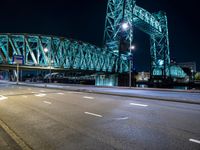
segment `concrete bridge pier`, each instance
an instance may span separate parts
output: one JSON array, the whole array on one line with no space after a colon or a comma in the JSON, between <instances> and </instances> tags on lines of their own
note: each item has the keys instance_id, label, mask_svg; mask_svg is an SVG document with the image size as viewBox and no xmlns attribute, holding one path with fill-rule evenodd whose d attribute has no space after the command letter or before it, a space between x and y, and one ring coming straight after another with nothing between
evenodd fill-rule
<instances>
[{"instance_id":1,"label":"concrete bridge pier","mask_svg":"<svg viewBox=\"0 0 200 150\"><path fill-rule=\"evenodd\" d=\"M118 86L118 75L116 74L97 74L95 78L95 85L98 86Z\"/></svg>"}]
</instances>

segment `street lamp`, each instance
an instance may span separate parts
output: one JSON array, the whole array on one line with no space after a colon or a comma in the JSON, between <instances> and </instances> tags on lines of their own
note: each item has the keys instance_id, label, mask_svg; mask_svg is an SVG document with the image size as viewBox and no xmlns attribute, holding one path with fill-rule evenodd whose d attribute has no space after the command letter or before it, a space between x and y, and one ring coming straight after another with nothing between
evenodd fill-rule
<instances>
[{"instance_id":1,"label":"street lamp","mask_svg":"<svg viewBox=\"0 0 200 150\"><path fill-rule=\"evenodd\" d=\"M132 83L131 85L132 81L132 76L131 71L132 66L132 62L131 58L132 60L131 54L132 56L132 50L135 50L135 46L133 45L131 45L132 43L132 41L130 41L130 45L129 50L130 48L130 52L129 57L130 55L129 64L129 87L131 87Z\"/></svg>"},{"instance_id":2,"label":"street lamp","mask_svg":"<svg viewBox=\"0 0 200 150\"><path fill-rule=\"evenodd\" d=\"M130 52L129 57L129 87L131 87L131 86L132 80L131 82L132 77L131 73L132 63L131 59L132 51L133 49L134 51L135 47L136 46L132 45L132 38L133 26L131 25L127 22L123 22L121 26L124 32L125 31L130 30L129 37L129 43L130 41L129 50L130 50L129 54Z\"/></svg>"},{"instance_id":3,"label":"street lamp","mask_svg":"<svg viewBox=\"0 0 200 150\"><path fill-rule=\"evenodd\" d=\"M122 29L125 31L129 29L129 24L127 22L123 22L122 25Z\"/></svg>"},{"instance_id":4,"label":"street lamp","mask_svg":"<svg viewBox=\"0 0 200 150\"><path fill-rule=\"evenodd\" d=\"M51 83L51 65L53 62L53 60L51 60L51 53L50 55L50 60L48 62L50 66L50 70L49 83ZM44 48L44 52L47 53L49 51L48 48Z\"/></svg>"}]
</instances>

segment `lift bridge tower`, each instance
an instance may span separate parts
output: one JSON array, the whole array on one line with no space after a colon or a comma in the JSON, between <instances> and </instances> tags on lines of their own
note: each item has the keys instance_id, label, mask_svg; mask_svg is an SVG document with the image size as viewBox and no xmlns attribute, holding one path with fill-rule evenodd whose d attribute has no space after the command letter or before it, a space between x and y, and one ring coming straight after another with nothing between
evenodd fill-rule
<instances>
[{"instance_id":1,"label":"lift bridge tower","mask_svg":"<svg viewBox=\"0 0 200 150\"><path fill-rule=\"evenodd\" d=\"M136 5L136 0L108 0L107 10L107 14L105 23L104 40L104 45L109 49L115 53L120 57L127 57L130 55L129 51L130 45L134 36L133 31L136 27L137 28L149 35L150 39L150 43L151 65L151 78L154 79L158 78L161 79L167 79L170 75L170 52L169 47L168 26L167 17L165 12L160 11L156 13L151 13L144 9ZM127 30L122 29L125 22L127 25ZM120 70L117 71L120 72Z\"/></svg>"}]
</instances>

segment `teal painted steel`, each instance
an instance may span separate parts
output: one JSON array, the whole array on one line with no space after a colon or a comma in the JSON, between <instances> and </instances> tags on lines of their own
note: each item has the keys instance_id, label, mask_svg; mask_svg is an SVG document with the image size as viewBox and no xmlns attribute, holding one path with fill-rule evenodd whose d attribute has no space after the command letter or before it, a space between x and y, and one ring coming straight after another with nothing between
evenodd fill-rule
<instances>
[{"instance_id":1,"label":"teal painted steel","mask_svg":"<svg viewBox=\"0 0 200 150\"><path fill-rule=\"evenodd\" d=\"M136 0L108 0L106 20L105 22L104 41L104 48L99 48L94 45L61 37L26 34L0 34L0 64L12 64L12 59L13 55L23 55L25 65L31 66L31 65L44 67L48 67L50 66L55 68L72 69L98 72L99 71L116 73L117 72L128 72L129 68L129 58L128 47L126 52L120 50L120 43L122 39L126 41L132 41L134 35L133 29L137 28L148 34L150 37L151 70L151 76L160 76L165 77L177 75L183 77L185 74L177 67L170 69L170 55L169 44L167 15L163 12L159 12L153 14L142 8L136 5ZM124 23L126 22L129 26L127 30L122 30L122 23ZM45 52L46 49L49 52Z\"/></svg>"},{"instance_id":2,"label":"teal painted steel","mask_svg":"<svg viewBox=\"0 0 200 150\"><path fill-rule=\"evenodd\" d=\"M154 13L153 14L142 8L136 5L136 0L108 0L107 10L107 14L106 18L104 36L104 44L109 50L114 52L118 55L121 56L120 49L120 43L122 38L126 40L127 42L132 40L133 36L133 32L134 28L137 28L148 34L150 37L150 42L151 64L151 76L158 76L167 77L171 75L170 70L170 52L169 47L168 26L166 13L162 12ZM122 25L125 21L130 27L125 31L123 30ZM129 54L127 53L126 58ZM128 52L128 45L127 50Z\"/></svg>"},{"instance_id":3,"label":"teal painted steel","mask_svg":"<svg viewBox=\"0 0 200 150\"><path fill-rule=\"evenodd\" d=\"M118 57L112 52L104 48L99 48L94 45L88 43L84 43L80 41L70 40L66 38L51 36L38 35L22 34L0 34L0 63L7 64L12 64L12 57L15 55L24 55L24 65L32 66L30 65L45 67L49 67L51 64L51 67L69 69L85 70L109 72L115 72L117 67ZM120 60L121 72L127 72L126 62L126 58L122 57ZM49 52L45 52L46 49Z\"/></svg>"}]
</instances>

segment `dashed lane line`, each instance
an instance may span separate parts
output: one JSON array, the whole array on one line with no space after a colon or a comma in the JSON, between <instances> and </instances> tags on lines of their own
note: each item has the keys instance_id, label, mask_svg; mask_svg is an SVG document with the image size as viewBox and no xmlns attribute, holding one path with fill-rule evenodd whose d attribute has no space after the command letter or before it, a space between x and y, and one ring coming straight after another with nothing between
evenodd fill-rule
<instances>
[{"instance_id":1,"label":"dashed lane line","mask_svg":"<svg viewBox=\"0 0 200 150\"><path fill-rule=\"evenodd\" d=\"M89 112L84 112L85 114L94 116L99 117L104 117L101 115Z\"/></svg>"},{"instance_id":2,"label":"dashed lane line","mask_svg":"<svg viewBox=\"0 0 200 150\"><path fill-rule=\"evenodd\" d=\"M129 118L127 117L122 117L118 118L114 118L114 120L127 120Z\"/></svg>"},{"instance_id":3,"label":"dashed lane line","mask_svg":"<svg viewBox=\"0 0 200 150\"><path fill-rule=\"evenodd\" d=\"M190 142L192 142L200 144L200 141L195 139L189 139Z\"/></svg>"},{"instance_id":4,"label":"dashed lane line","mask_svg":"<svg viewBox=\"0 0 200 150\"><path fill-rule=\"evenodd\" d=\"M43 97L47 95L43 93L38 93L40 94L35 94L35 96L39 97Z\"/></svg>"},{"instance_id":5,"label":"dashed lane line","mask_svg":"<svg viewBox=\"0 0 200 150\"><path fill-rule=\"evenodd\" d=\"M52 103L48 101L43 101L43 103L51 105Z\"/></svg>"},{"instance_id":6,"label":"dashed lane line","mask_svg":"<svg viewBox=\"0 0 200 150\"><path fill-rule=\"evenodd\" d=\"M64 93L56 93L59 95L64 95Z\"/></svg>"},{"instance_id":7,"label":"dashed lane line","mask_svg":"<svg viewBox=\"0 0 200 150\"><path fill-rule=\"evenodd\" d=\"M139 106L143 107L147 107L149 105L135 103L130 103L130 105Z\"/></svg>"},{"instance_id":8,"label":"dashed lane line","mask_svg":"<svg viewBox=\"0 0 200 150\"><path fill-rule=\"evenodd\" d=\"M94 99L94 97L85 96L82 98L87 99Z\"/></svg>"}]
</instances>

